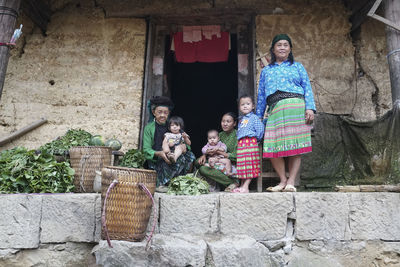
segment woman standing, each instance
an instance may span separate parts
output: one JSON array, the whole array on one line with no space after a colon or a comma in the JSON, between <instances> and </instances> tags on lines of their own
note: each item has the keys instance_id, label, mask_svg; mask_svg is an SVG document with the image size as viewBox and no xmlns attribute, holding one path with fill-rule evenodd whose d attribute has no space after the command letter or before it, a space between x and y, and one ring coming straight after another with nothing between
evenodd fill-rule
<instances>
[{"instance_id":1,"label":"woman standing","mask_svg":"<svg viewBox=\"0 0 400 267\"><path fill-rule=\"evenodd\" d=\"M236 115L231 112L227 112L229 113L224 114L221 121L221 127L223 131L219 133L220 141L224 143L227 147L227 152L218 151L214 152L227 158L231 161L232 165L236 165L237 149L237 142L236 131L235 127L237 123ZM204 165L206 162L206 155L202 155L198 160L199 168L199 172L202 176L212 180L221 185L226 187L226 191L230 191L236 188L238 185L237 179L233 179L229 177L219 170L205 166Z\"/></svg>"},{"instance_id":2,"label":"woman standing","mask_svg":"<svg viewBox=\"0 0 400 267\"><path fill-rule=\"evenodd\" d=\"M173 105L172 101L167 97L157 96L150 99L150 105L151 113L155 118L145 126L143 138L143 149L149 168L156 170L157 174L157 185L156 192L167 192L168 189L166 185L173 177L186 174L190 169L195 158L194 154L190 151L188 146L188 151L180 156L174 164L168 159L167 154L163 151L162 146L164 135L168 130L167 125L167 120Z\"/></svg>"},{"instance_id":3,"label":"woman standing","mask_svg":"<svg viewBox=\"0 0 400 267\"><path fill-rule=\"evenodd\" d=\"M267 188L267 191L275 192L280 191L295 192L294 182L300 168L301 162L301 154L312 152L310 125L314 119L314 114L316 111L312 88L306 71L301 63L294 61L292 50L292 42L288 35L284 34L278 34L273 39L270 50L271 56L271 63L263 69L260 76L256 114L261 119L263 119L266 107L268 104L268 119L266 125L264 137L263 154L263 158L270 158L272 164L280 179L280 183L276 186ZM284 157L288 157L289 177L286 177L285 162Z\"/></svg>"}]
</instances>

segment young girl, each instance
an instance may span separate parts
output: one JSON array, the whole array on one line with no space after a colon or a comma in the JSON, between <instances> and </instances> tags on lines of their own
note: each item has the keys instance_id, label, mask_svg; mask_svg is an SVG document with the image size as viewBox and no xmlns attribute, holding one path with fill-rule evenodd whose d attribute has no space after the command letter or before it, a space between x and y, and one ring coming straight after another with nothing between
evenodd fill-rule
<instances>
[{"instance_id":1,"label":"young girl","mask_svg":"<svg viewBox=\"0 0 400 267\"><path fill-rule=\"evenodd\" d=\"M179 157L179 156L186 153L186 145L192 145L188 135L184 131L184 123L182 117L174 116L169 119L168 126L170 132L165 133L163 142L162 146L163 150L167 155L168 159L174 164Z\"/></svg>"},{"instance_id":2,"label":"young girl","mask_svg":"<svg viewBox=\"0 0 400 267\"><path fill-rule=\"evenodd\" d=\"M249 193L249 186L251 179L256 178L260 175L260 158L258 142L260 142L263 136L264 130L264 126L260 119L253 113L254 105L253 99L248 95L244 95L239 98L239 110L243 115L240 120L237 132L238 145L237 150L237 175L241 182L241 186L233 190L232 192L239 193Z\"/></svg>"},{"instance_id":3,"label":"young girl","mask_svg":"<svg viewBox=\"0 0 400 267\"><path fill-rule=\"evenodd\" d=\"M227 147L224 143L220 141L218 134L218 131L214 129L208 131L207 135L208 143L202 148L202 152L204 156L205 154L209 162L203 165L207 166L215 168L214 167L217 162L218 163L222 164L225 168L226 169L226 173L228 176L232 175L232 165L230 159L227 158L222 155L217 153L219 151L227 153Z\"/></svg>"}]
</instances>

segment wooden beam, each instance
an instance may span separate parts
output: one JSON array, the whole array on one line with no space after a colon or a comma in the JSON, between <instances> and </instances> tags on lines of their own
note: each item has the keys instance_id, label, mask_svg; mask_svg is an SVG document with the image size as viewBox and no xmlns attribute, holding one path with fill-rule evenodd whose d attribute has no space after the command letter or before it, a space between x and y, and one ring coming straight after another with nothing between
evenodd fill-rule
<instances>
[{"instance_id":1,"label":"wooden beam","mask_svg":"<svg viewBox=\"0 0 400 267\"><path fill-rule=\"evenodd\" d=\"M352 24L351 32L352 30L352 32L359 28L362 23L364 22L367 17L368 12L370 11L373 6L374 2L373 0L369 0L363 3L365 4L360 8L351 15L350 20Z\"/></svg>"},{"instance_id":2,"label":"wooden beam","mask_svg":"<svg viewBox=\"0 0 400 267\"><path fill-rule=\"evenodd\" d=\"M7 69L9 57L9 46L5 45L4 44L9 42L13 34L15 27L15 22L17 18L20 4L20 0L0 0L0 43L3 43L0 46L0 98L1 100L2 90L4 85L5 77Z\"/></svg>"},{"instance_id":3,"label":"wooden beam","mask_svg":"<svg viewBox=\"0 0 400 267\"><path fill-rule=\"evenodd\" d=\"M47 122L47 119L45 118L41 118L41 119L11 134L10 135L0 139L0 147L23 135L33 130L38 127Z\"/></svg>"}]
</instances>

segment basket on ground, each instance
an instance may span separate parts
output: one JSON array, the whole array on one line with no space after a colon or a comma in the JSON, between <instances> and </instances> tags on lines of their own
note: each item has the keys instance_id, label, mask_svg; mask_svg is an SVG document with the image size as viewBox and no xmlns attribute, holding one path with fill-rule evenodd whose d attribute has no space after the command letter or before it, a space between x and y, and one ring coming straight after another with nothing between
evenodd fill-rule
<instances>
[{"instance_id":1,"label":"basket on ground","mask_svg":"<svg viewBox=\"0 0 400 267\"><path fill-rule=\"evenodd\" d=\"M79 146L77 147L73 147L69 150L71 166L75 171L74 180L75 188L75 192L83 192L90 193L94 192L93 189L93 182L95 178L96 170L100 171L105 166L111 165L112 151L110 147L96 146Z\"/></svg>"},{"instance_id":2,"label":"basket on ground","mask_svg":"<svg viewBox=\"0 0 400 267\"><path fill-rule=\"evenodd\" d=\"M152 200L148 194L154 195L156 184L156 172L152 170L139 169L119 167L105 167L102 171L102 194L103 220L110 239L132 241L140 241L145 237L147 226L150 216L152 205ZM102 238L106 240L105 228L103 224ZM110 186L114 181L118 181L114 187ZM107 196L106 194L109 187L111 188ZM105 199L107 204L103 207ZM146 187L149 191L146 195Z\"/></svg>"}]
</instances>

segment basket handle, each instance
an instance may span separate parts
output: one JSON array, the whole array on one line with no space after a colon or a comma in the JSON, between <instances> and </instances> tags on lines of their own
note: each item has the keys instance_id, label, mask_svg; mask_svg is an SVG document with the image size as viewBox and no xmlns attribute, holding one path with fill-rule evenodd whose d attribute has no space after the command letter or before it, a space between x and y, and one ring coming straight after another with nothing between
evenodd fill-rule
<instances>
[{"instance_id":1,"label":"basket handle","mask_svg":"<svg viewBox=\"0 0 400 267\"><path fill-rule=\"evenodd\" d=\"M102 223L109 247L113 248L113 247L110 240L106 223L106 202L111 190L115 187L115 185L119 183L118 180L115 179L110 185L108 189L107 190L106 195L104 200L102 216ZM146 250L147 250L149 246L148 246L152 238L155 229L156 217L156 208L154 199L151 193L147 187L142 183L138 183L139 188L145 192L148 197L152 200L153 210L153 224L152 229L147 241L146 246Z\"/></svg>"},{"instance_id":2,"label":"basket handle","mask_svg":"<svg viewBox=\"0 0 400 267\"><path fill-rule=\"evenodd\" d=\"M104 201L103 207L102 218L101 218L105 234L107 239L107 244L108 242L109 247L113 248L113 245L112 247L111 242L109 237L108 230L106 224L106 205L107 199L111 190L118 182L119 181L115 179L110 185L108 189L107 190L106 195Z\"/></svg>"},{"instance_id":3,"label":"basket handle","mask_svg":"<svg viewBox=\"0 0 400 267\"><path fill-rule=\"evenodd\" d=\"M139 183L139 188L141 188L152 201L153 211L153 224L152 229L147 241L146 246L146 250L147 250L149 246L148 246L151 240L155 229L155 225L157 220L156 213L157 208L156 208L154 199L151 193L147 187L143 183Z\"/></svg>"},{"instance_id":4,"label":"basket handle","mask_svg":"<svg viewBox=\"0 0 400 267\"><path fill-rule=\"evenodd\" d=\"M90 155L83 155L80 162L81 166L81 171L80 186L81 190L86 193L86 191L84 187L84 176L86 167L86 163L87 159L88 159L92 156Z\"/></svg>"}]
</instances>

